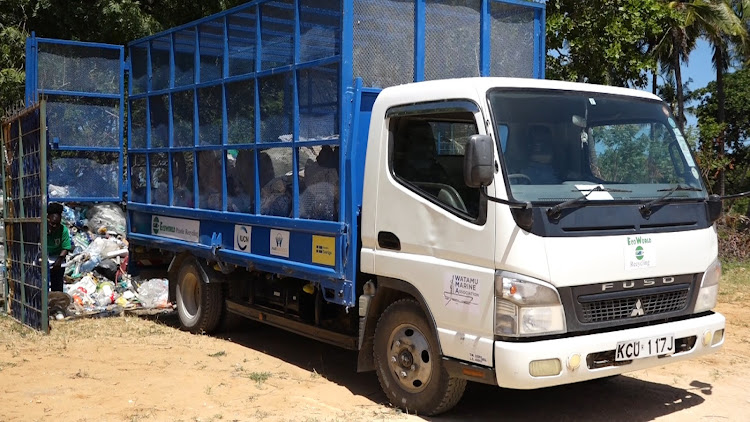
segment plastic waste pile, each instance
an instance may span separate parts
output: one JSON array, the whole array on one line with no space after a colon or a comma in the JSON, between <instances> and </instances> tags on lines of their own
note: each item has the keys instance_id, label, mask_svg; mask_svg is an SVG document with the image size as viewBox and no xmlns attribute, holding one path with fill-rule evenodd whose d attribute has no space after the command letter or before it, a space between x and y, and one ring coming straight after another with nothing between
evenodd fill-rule
<instances>
[{"instance_id":1,"label":"plastic waste pile","mask_svg":"<svg viewBox=\"0 0 750 422\"><path fill-rule=\"evenodd\" d=\"M168 281L164 279L141 280L132 278L127 272L128 258L128 243L125 237L125 215L118 205L112 204L98 204L88 207L84 205L64 206L62 219L69 229L73 249L66 257L64 278L65 282L63 290L71 299L66 309L56 309L50 316L59 319L67 317L86 316L119 315L123 310L141 308L152 309L156 308L171 309L171 305L168 301Z\"/></svg>"},{"instance_id":2,"label":"plastic waste pile","mask_svg":"<svg viewBox=\"0 0 750 422\"><path fill-rule=\"evenodd\" d=\"M143 281L134 280L128 275L123 275L116 284L110 280L94 272L85 275L75 283L64 286L64 292L70 296L71 302L66 311L67 316L83 316L107 313L114 315L120 314L123 310L140 308L153 309L157 308L166 309L171 309L172 305L168 301L168 281L164 279L154 279Z\"/></svg>"}]
</instances>

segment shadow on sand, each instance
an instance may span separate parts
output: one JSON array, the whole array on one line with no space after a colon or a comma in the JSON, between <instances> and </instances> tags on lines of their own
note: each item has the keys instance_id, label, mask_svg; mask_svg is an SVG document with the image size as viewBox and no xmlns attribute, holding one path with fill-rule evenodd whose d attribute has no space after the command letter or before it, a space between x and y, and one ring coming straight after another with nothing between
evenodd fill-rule
<instances>
[{"instance_id":1,"label":"shadow on sand","mask_svg":"<svg viewBox=\"0 0 750 422\"><path fill-rule=\"evenodd\" d=\"M510 390L481 384L469 383L463 398L451 412L437 417L423 417L431 421L523 421L534 420L557 421L646 421L674 413L700 404L705 400L698 393L711 394L712 384L696 381L691 382L692 389L688 390L641 380L625 376L537 390ZM231 317L225 330L215 336L240 345L270 355L308 371L315 371L328 380L349 389L353 394L363 396L377 403L388 405L387 398L381 390L375 372L356 373L357 352L345 350L272 327L240 318ZM178 328L179 324L176 313L146 317L159 323Z\"/></svg>"}]
</instances>

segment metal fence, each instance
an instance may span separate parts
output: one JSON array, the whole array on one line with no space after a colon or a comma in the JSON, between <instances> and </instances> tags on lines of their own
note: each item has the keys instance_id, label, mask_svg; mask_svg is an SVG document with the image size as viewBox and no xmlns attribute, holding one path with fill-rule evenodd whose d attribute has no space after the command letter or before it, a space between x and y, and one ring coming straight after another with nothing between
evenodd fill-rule
<instances>
[{"instance_id":1,"label":"metal fence","mask_svg":"<svg viewBox=\"0 0 750 422\"><path fill-rule=\"evenodd\" d=\"M40 331L48 332L48 280L46 238L47 182L46 137L46 103L42 102L23 111L2 123L2 171L4 183L4 216L6 263L6 313L23 324Z\"/></svg>"}]
</instances>

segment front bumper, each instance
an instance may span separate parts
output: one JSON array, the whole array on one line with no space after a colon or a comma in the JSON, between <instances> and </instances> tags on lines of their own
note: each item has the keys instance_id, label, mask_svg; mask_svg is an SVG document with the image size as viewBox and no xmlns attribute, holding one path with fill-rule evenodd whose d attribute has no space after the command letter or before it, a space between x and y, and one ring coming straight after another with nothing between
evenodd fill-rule
<instances>
[{"instance_id":1,"label":"front bumper","mask_svg":"<svg viewBox=\"0 0 750 422\"><path fill-rule=\"evenodd\" d=\"M714 333L725 328L725 317L719 313L678 321L617 331L565 338L524 343L494 341L495 370L498 385L505 388L522 389L532 389L572 383L639 370L687 359L714 352L724 344L724 336L715 344L704 345L703 341L705 333ZM611 351L613 356L617 342L634 340L674 334L675 344L679 343L690 346L669 356L656 356L633 360L626 363L613 361L608 363L602 357ZM553 376L535 377L530 374L530 362L540 360L555 359L559 359L562 369L559 375ZM572 370L568 365L569 358L576 354L580 356L580 366Z\"/></svg>"}]
</instances>

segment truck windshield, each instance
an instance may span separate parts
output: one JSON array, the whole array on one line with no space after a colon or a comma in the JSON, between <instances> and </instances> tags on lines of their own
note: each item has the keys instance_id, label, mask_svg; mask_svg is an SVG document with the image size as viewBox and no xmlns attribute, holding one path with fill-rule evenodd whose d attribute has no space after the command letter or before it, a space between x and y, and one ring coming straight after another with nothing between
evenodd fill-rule
<instances>
[{"instance_id":1,"label":"truck windshield","mask_svg":"<svg viewBox=\"0 0 750 422\"><path fill-rule=\"evenodd\" d=\"M578 198L589 193L586 200L650 201L679 186L670 196L670 200L691 199L705 199L707 195L688 145L667 108L662 102L634 97L582 92L539 90L498 90L490 91L489 95L499 147L502 152L511 193L515 200L553 203Z\"/></svg>"}]
</instances>

